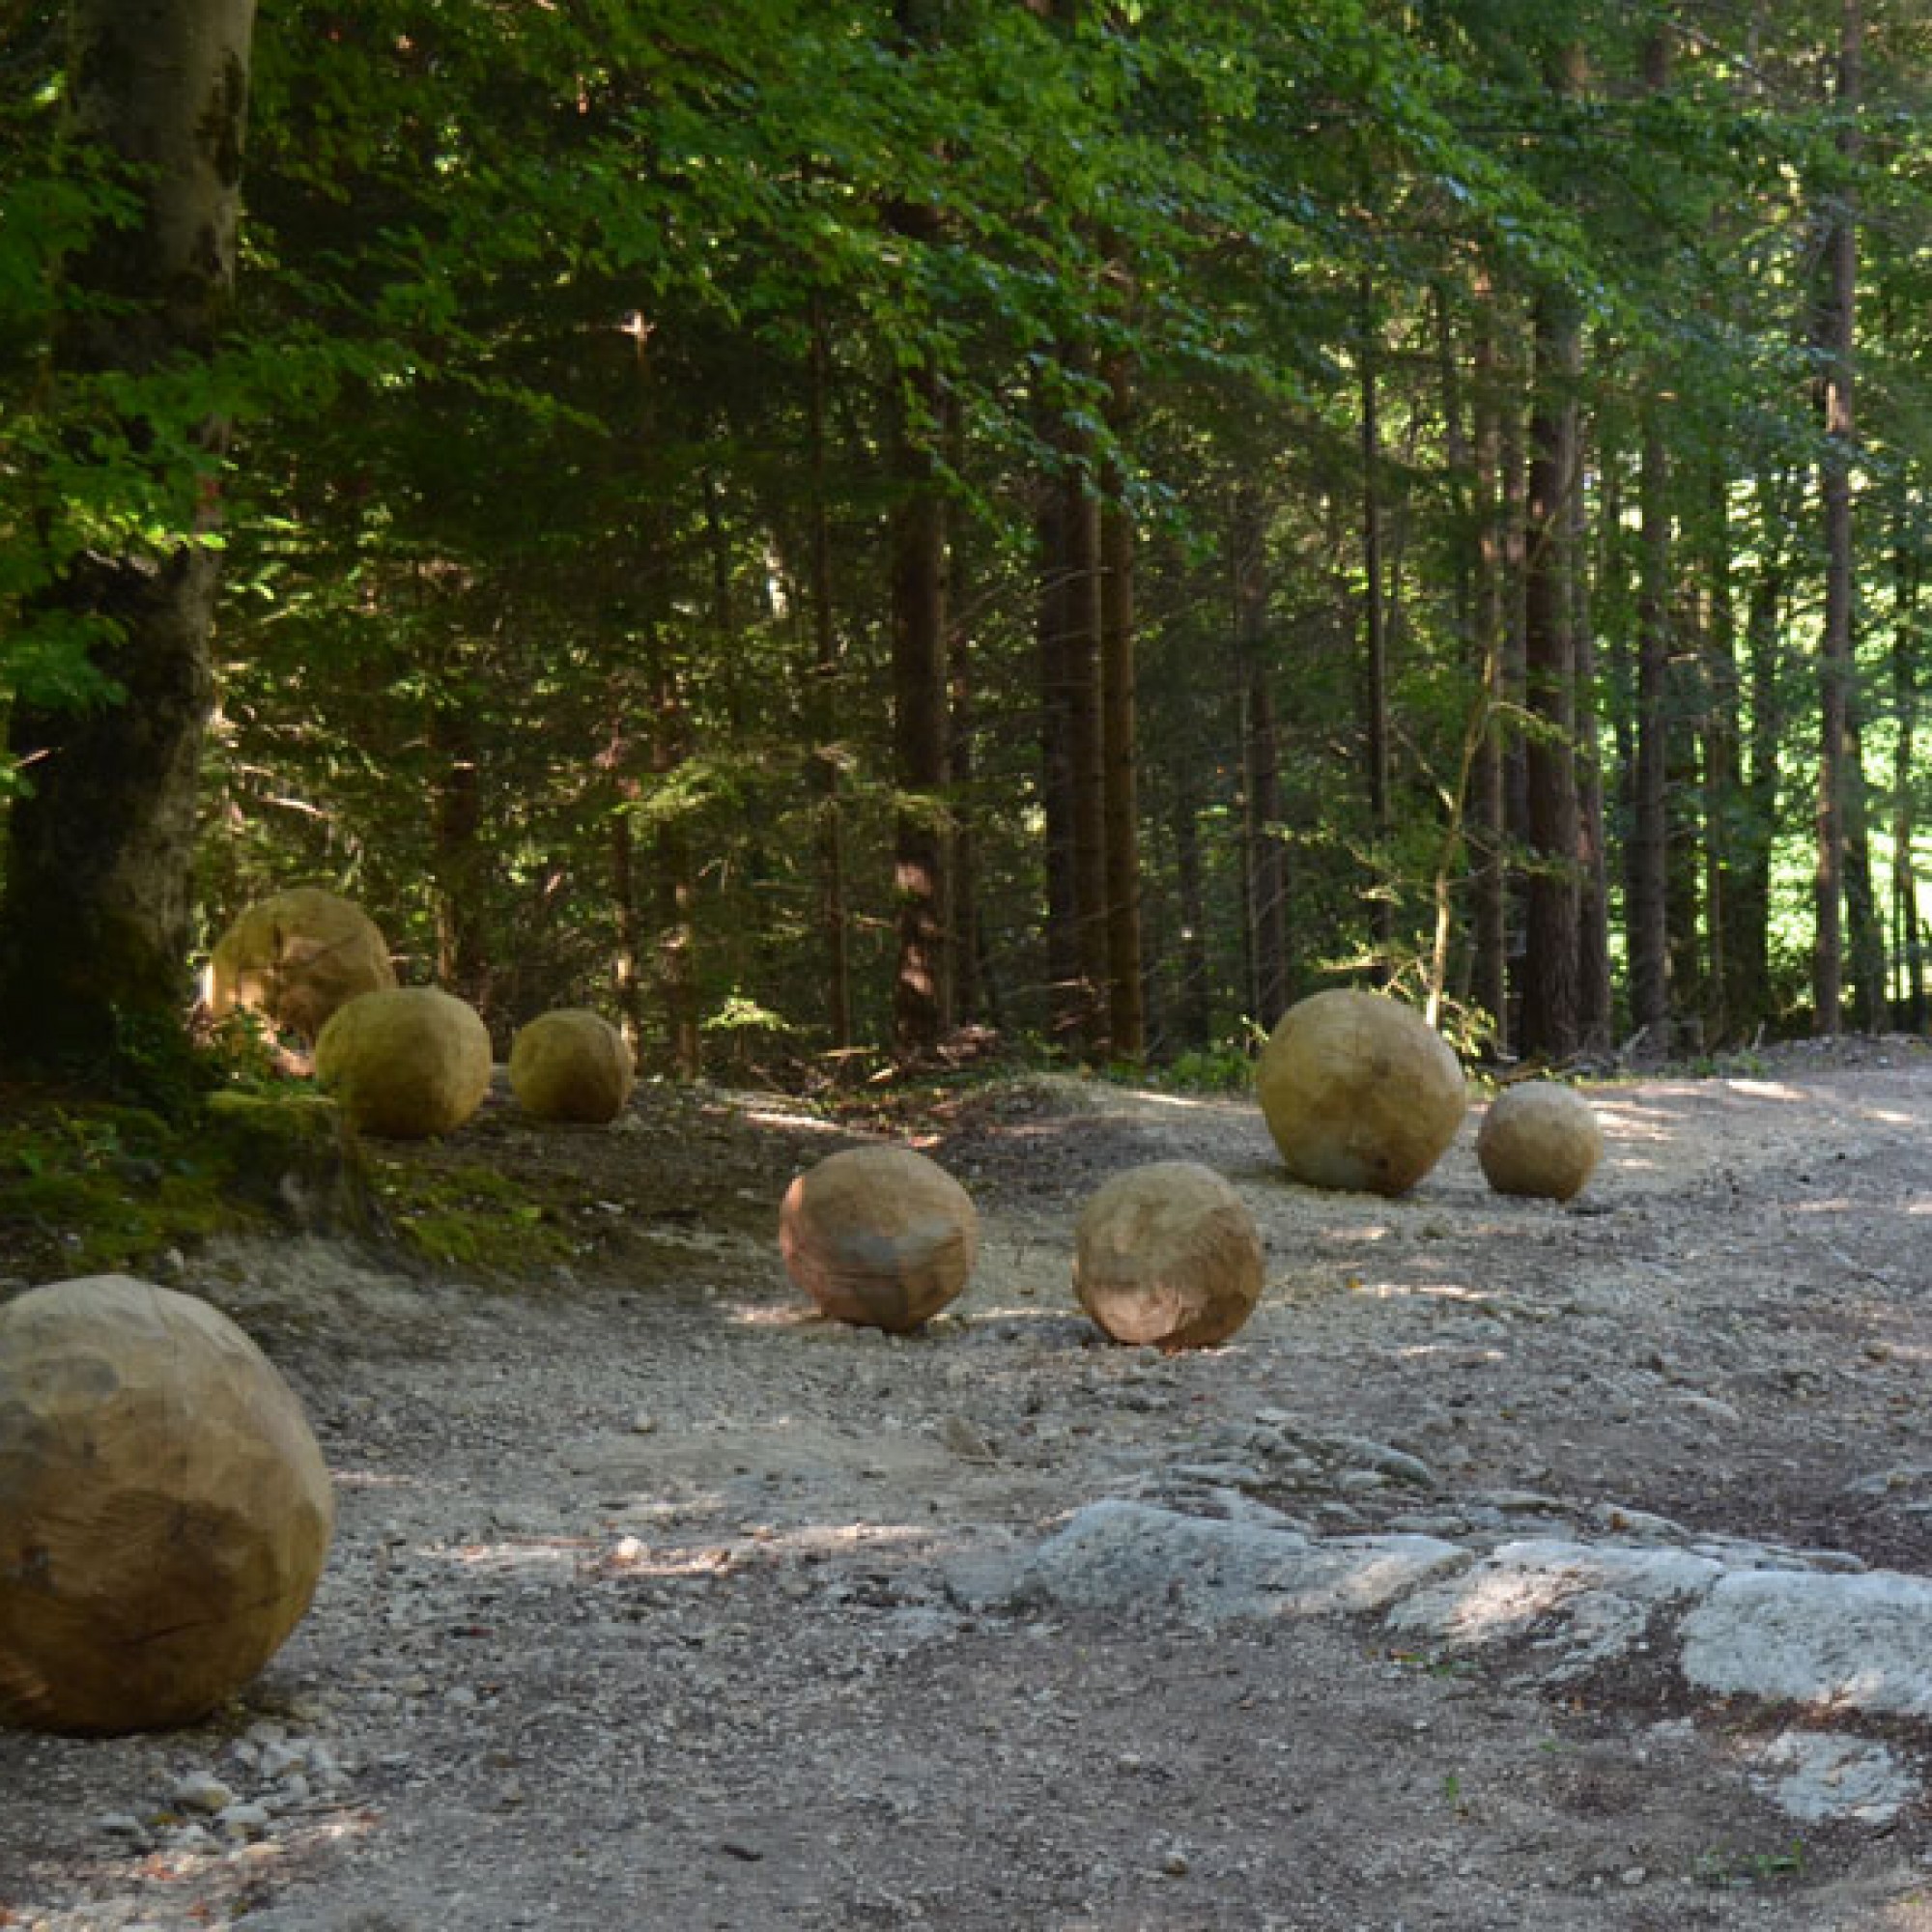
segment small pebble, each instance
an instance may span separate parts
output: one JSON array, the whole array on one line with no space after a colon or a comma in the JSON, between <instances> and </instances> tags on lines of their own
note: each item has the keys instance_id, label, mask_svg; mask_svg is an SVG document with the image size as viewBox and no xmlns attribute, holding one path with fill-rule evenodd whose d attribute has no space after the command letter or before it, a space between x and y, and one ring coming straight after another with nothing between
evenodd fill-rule
<instances>
[{"instance_id":1,"label":"small pebble","mask_svg":"<svg viewBox=\"0 0 1932 1932\"><path fill-rule=\"evenodd\" d=\"M212 1774L205 1771L197 1771L187 1775L178 1781L171 1794L171 1802L182 1809L213 1815L220 1812L237 1801L237 1794L233 1789Z\"/></svg>"}]
</instances>

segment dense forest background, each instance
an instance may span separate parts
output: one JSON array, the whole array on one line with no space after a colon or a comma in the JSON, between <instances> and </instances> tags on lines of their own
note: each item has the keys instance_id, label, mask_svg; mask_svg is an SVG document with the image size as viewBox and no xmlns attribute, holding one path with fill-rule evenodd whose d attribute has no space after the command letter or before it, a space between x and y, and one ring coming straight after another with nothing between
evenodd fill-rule
<instances>
[{"instance_id":1,"label":"dense forest background","mask_svg":"<svg viewBox=\"0 0 1932 1932\"><path fill-rule=\"evenodd\" d=\"M793 0L290 0L253 25L237 275L211 316L136 354L137 318L176 296L85 271L141 214L141 171L103 137L133 90L85 52L91 4L26 5L0 29L0 810L10 811L0 997L17 1046L95 932L56 928L44 815L74 825L145 778L128 740L59 796L87 733L151 717L138 612L97 592L106 559L149 584L186 555L218 570L200 758L181 968L249 900L295 882L333 885L375 914L413 978L469 997L498 1034L565 1002L621 1015L648 1068L800 1076L927 1059L991 1034L1090 1062L1230 1062L1298 995L1348 980L1417 1000L1469 1051L1560 1062L1605 1052L1697 1054L1772 1033L1926 1025L1924 686L1932 595L1932 14L1917 0L912 0L842 7Z\"/></svg>"}]
</instances>

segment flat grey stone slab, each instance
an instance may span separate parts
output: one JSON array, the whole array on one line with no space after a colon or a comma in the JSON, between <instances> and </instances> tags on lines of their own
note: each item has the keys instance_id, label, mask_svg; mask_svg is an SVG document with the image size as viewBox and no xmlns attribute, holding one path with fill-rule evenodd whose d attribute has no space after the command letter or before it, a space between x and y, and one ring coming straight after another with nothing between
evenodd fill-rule
<instances>
[{"instance_id":1,"label":"flat grey stone slab","mask_svg":"<svg viewBox=\"0 0 1932 1932\"><path fill-rule=\"evenodd\" d=\"M1755 1570L1726 1574L1681 1625L1681 1670L1692 1688L1712 1693L1831 1705L1875 1715L1932 1718L1932 1579L1888 1572L1848 1575Z\"/></svg>"},{"instance_id":2,"label":"flat grey stone slab","mask_svg":"<svg viewBox=\"0 0 1932 1932\"><path fill-rule=\"evenodd\" d=\"M1166 1610L1211 1622L1229 1618L1374 1613L1445 1570L1466 1568L1471 1558L1459 1546L1423 1536L1316 1539L1267 1522L1190 1517L1131 1501L1110 1500L1087 1506L1037 1549L1020 1574L1020 1593L1073 1607L1103 1610Z\"/></svg>"}]
</instances>

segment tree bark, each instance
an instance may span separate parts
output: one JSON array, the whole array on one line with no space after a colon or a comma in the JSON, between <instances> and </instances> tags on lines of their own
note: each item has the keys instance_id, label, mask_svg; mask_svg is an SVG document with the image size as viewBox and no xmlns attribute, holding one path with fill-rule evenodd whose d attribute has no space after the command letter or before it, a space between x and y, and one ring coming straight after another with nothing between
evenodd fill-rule
<instances>
[{"instance_id":1,"label":"tree bark","mask_svg":"<svg viewBox=\"0 0 1932 1932\"><path fill-rule=\"evenodd\" d=\"M1111 1057L1137 1065L1146 1053L1146 1014L1143 980L1137 732L1137 678L1134 588L1135 536L1132 513L1122 499L1124 478L1110 466L1099 533L1104 845L1108 983L1108 1040ZM1117 359L1107 370L1114 424L1122 428L1131 404L1131 375L1123 359Z\"/></svg>"},{"instance_id":2,"label":"tree bark","mask_svg":"<svg viewBox=\"0 0 1932 1932\"><path fill-rule=\"evenodd\" d=\"M673 810L662 814L652 840L652 859L656 905L658 987L663 1006L671 1073L680 1081L695 1081L702 1075L702 1063L696 916L696 886L689 832L681 816ZM680 673L654 627L647 643L653 720L651 769L660 780L668 779L690 756L690 735Z\"/></svg>"},{"instance_id":3,"label":"tree bark","mask_svg":"<svg viewBox=\"0 0 1932 1932\"><path fill-rule=\"evenodd\" d=\"M1899 1020L1909 1032L1923 1032L1927 1017L1924 951L1913 849L1916 827L1914 789L1919 689L1916 645L1922 570L1921 556L1902 533L1894 567L1894 599L1891 665L1896 726L1891 824L1893 954L1904 973L1904 996Z\"/></svg>"},{"instance_id":4,"label":"tree bark","mask_svg":"<svg viewBox=\"0 0 1932 1932\"><path fill-rule=\"evenodd\" d=\"M1470 837L1474 864L1473 1002L1491 1023L1492 1051L1499 1060L1509 1055L1507 839L1505 771L1506 513L1502 477L1503 444L1493 295L1486 280L1480 285L1474 354L1472 471L1476 569L1473 602L1473 651L1483 695L1485 723L1471 780Z\"/></svg>"},{"instance_id":5,"label":"tree bark","mask_svg":"<svg viewBox=\"0 0 1932 1932\"><path fill-rule=\"evenodd\" d=\"M1643 406L1639 461L1640 555L1636 617L1635 738L1629 839L1626 852L1626 907L1631 1027L1646 1055L1666 1058L1671 1048L1672 1005L1668 918L1669 724L1666 702L1670 656L1670 563L1672 529L1668 499L1668 456L1659 402L1649 397Z\"/></svg>"},{"instance_id":6,"label":"tree bark","mask_svg":"<svg viewBox=\"0 0 1932 1932\"><path fill-rule=\"evenodd\" d=\"M1576 648L1571 593L1572 553L1570 502L1576 472L1577 414L1574 386L1580 368L1581 330L1576 305L1561 292L1544 292L1535 308L1536 397L1530 421L1524 624L1525 697L1535 726L1527 735L1524 759L1527 846L1521 1051L1558 1063L1576 1055L1581 1040L1581 909L1577 866L1580 829L1577 777Z\"/></svg>"},{"instance_id":7,"label":"tree bark","mask_svg":"<svg viewBox=\"0 0 1932 1932\"><path fill-rule=\"evenodd\" d=\"M85 712L14 705L9 739L34 788L12 809L0 916L0 1043L16 1062L133 1061L183 1052L200 754L213 694L208 646L217 582L218 469L227 425L211 413L175 448L166 426L134 413L121 424L131 446L156 457L181 492L180 539L152 548L87 549L61 572L37 615L89 632L96 665L123 695ZM63 387L101 377L142 377L211 354L232 296L254 0L70 0L67 133L74 153L112 157L140 200L136 220L102 224L63 273L71 298L54 348L55 382Z\"/></svg>"},{"instance_id":8,"label":"tree bark","mask_svg":"<svg viewBox=\"0 0 1932 1932\"><path fill-rule=\"evenodd\" d=\"M1230 555L1236 639L1241 683L1242 818L1243 871L1249 972L1248 1015L1264 1029L1271 1029L1288 1006L1287 862L1278 828L1282 815L1277 724L1266 647L1268 592L1265 552L1265 506L1259 489L1243 484L1236 492L1231 522Z\"/></svg>"},{"instance_id":9,"label":"tree bark","mask_svg":"<svg viewBox=\"0 0 1932 1932\"><path fill-rule=\"evenodd\" d=\"M1364 595L1362 615L1364 663L1362 737L1366 753L1372 854L1368 892L1371 929L1377 957L1375 978L1385 983L1394 972L1394 910L1388 874L1392 833L1388 633L1384 604L1378 319L1373 279L1364 275L1358 293L1358 355L1361 478L1361 532Z\"/></svg>"},{"instance_id":10,"label":"tree bark","mask_svg":"<svg viewBox=\"0 0 1932 1932\"><path fill-rule=\"evenodd\" d=\"M910 1065L932 1056L947 1026L945 867L948 761L946 611L946 519L931 441L943 408L935 378L925 372L918 379L925 422L901 421L897 466L901 497L894 515L892 582L894 725L898 808L895 832L895 879L897 913L897 959L894 981L893 1031L895 1057Z\"/></svg>"},{"instance_id":11,"label":"tree bark","mask_svg":"<svg viewBox=\"0 0 1932 1932\"><path fill-rule=\"evenodd\" d=\"M811 305L809 415L811 491L810 564L813 652L807 674L810 782L814 795L813 833L817 879L817 922L826 973L825 1025L831 1048L841 1053L851 1048L854 1037L840 769L835 742L842 668L834 593L828 464L831 354L821 300L814 295Z\"/></svg>"},{"instance_id":12,"label":"tree bark","mask_svg":"<svg viewBox=\"0 0 1932 1932\"><path fill-rule=\"evenodd\" d=\"M1819 385L1819 405L1827 444L1819 469L1826 554L1826 607L1820 648L1820 766L1816 811L1815 936L1813 966L1814 1025L1818 1034L1836 1035L1843 1023L1845 855L1852 786L1847 737L1854 675L1854 569L1851 473L1854 428L1853 387L1857 278L1857 220L1847 193L1834 196L1826 211L1825 279L1814 340L1825 368ZM1861 94L1861 23L1859 0L1843 0L1835 97L1840 115L1855 116ZM1850 158L1858 153L1857 133L1848 119L1839 135L1839 150Z\"/></svg>"}]
</instances>

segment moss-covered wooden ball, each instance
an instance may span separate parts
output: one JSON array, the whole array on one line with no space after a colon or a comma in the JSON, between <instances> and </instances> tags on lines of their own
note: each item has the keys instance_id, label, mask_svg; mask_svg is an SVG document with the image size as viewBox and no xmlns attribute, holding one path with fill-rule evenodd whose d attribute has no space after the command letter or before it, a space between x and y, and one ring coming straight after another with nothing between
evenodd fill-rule
<instances>
[{"instance_id":1,"label":"moss-covered wooden ball","mask_svg":"<svg viewBox=\"0 0 1932 1932\"><path fill-rule=\"evenodd\" d=\"M1313 1186L1395 1196L1409 1190L1433 1167L1454 1139L1466 1108L1465 1079L1453 1050L1416 1011L1381 994L1336 988L1305 998L1281 1017L1264 1050L1257 1071L1258 1099L1284 1164L1293 1178Z\"/></svg>"},{"instance_id":2,"label":"moss-covered wooden ball","mask_svg":"<svg viewBox=\"0 0 1932 1932\"><path fill-rule=\"evenodd\" d=\"M1590 1105L1572 1089L1548 1081L1528 1081L1507 1088L1490 1104L1478 1133L1476 1149L1479 1163L1492 1187L1499 1193L1568 1201L1584 1189L1601 1157L1604 1143L1601 1127Z\"/></svg>"},{"instance_id":3,"label":"moss-covered wooden ball","mask_svg":"<svg viewBox=\"0 0 1932 1932\"><path fill-rule=\"evenodd\" d=\"M780 1209L780 1244L787 1271L824 1313L841 1321L896 1332L915 1330L963 1292L978 1256L978 1214L965 1189L938 1164L911 1149L880 1146L849 1150L829 1155L792 1181Z\"/></svg>"},{"instance_id":4,"label":"moss-covered wooden ball","mask_svg":"<svg viewBox=\"0 0 1932 1932\"><path fill-rule=\"evenodd\" d=\"M494 1065L488 1030L472 1007L440 989L422 987L365 993L344 1005L326 1025L316 1042L315 1070L318 1084L339 1100L352 1126L360 1132L384 1138L415 1139L449 1133L469 1120L488 1093Z\"/></svg>"},{"instance_id":5,"label":"moss-covered wooden ball","mask_svg":"<svg viewBox=\"0 0 1932 1932\"><path fill-rule=\"evenodd\" d=\"M322 1572L334 1521L330 1478L296 1396L252 1340L205 1301L125 1276L99 1276L35 1289L0 1306L0 1723L67 1732L109 1734L195 1720L256 1676L305 1613Z\"/></svg>"},{"instance_id":6,"label":"moss-covered wooden ball","mask_svg":"<svg viewBox=\"0 0 1932 1932\"><path fill-rule=\"evenodd\" d=\"M321 889L303 887L281 893L249 907L228 927L213 947L208 977L208 1009L217 1019L240 1009L259 1011L275 1026L312 1041L338 1008L361 993L393 988L397 983L388 948L374 921L352 901Z\"/></svg>"},{"instance_id":7,"label":"moss-covered wooden ball","mask_svg":"<svg viewBox=\"0 0 1932 1932\"><path fill-rule=\"evenodd\" d=\"M636 1082L633 1056L620 1032L601 1015L587 1009L559 1009L542 1014L519 1030L512 1042L507 1071L512 1090L524 1110L542 1121L607 1124L622 1111Z\"/></svg>"},{"instance_id":8,"label":"moss-covered wooden ball","mask_svg":"<svg viewBox=\"0 0 1932 1932\"><path fill-rule=\"evenodd\" d=\"M1214 1171L1189 1160L1144 1164L1115 1176L1090 1198L1077 1222L1073 1281L1079 1304L1107 1335L1118 1342L1175 1350L1219 1344L1242 1327L1259 1299L1263 1282L1263 1245L1253 1218L1234 1188Z\"/></svg>"}]
</instances>

